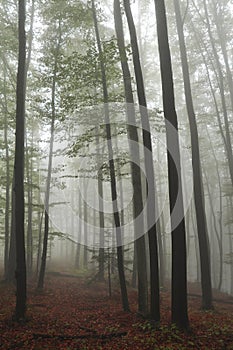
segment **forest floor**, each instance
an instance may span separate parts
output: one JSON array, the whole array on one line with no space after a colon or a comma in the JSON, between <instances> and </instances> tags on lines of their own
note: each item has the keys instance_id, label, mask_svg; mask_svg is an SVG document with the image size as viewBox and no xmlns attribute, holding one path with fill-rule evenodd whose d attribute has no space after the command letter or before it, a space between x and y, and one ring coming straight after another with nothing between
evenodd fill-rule
<instances>
[{"instance_id":1,"label":"forest floor","mask_svg":"<svg viewBox=\"0 0 233 350\"><path fill-rule=\"evenodd\" d=\"M26 323L18 324L12 321L15 302L15 289L1 283L0 288L0 349L55 349L73 349L90 350L111 349L154 350L158 349L175 350L189 349L228 350L233 349L233 297L220 293L215 293L214 311L205 312L200 309L201 301L199 288L194 284L189 285L189 314L191 331L187 333L182 332L170 325L170 294L168 289L161 292L161 326L155 330L150 323L137 314L137 292L130 288L129 295L131 313L122 312L120 295L115 288L110 299L106 285L98 282L87 283L84 278L77 277L61 274L47 274L45 288L42 293L36 293L34 283L29 283L27 313L28 319Z\"/></svg>"}]
</instances>

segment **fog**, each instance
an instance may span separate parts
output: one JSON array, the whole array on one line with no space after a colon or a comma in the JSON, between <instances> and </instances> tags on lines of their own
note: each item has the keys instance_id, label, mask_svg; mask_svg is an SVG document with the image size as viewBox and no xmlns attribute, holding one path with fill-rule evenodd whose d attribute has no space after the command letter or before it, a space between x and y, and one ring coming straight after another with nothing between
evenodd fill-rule
<instances>
[{"instance_id":1,"label":"fog","mask_svg":"<svg viewBox=\"0 0 233 350\"><path fill-rule=\"evenodd\" d=\"M184 44L179 34L179 14L172 1L166 1L166 9L173 87L169 86L168 67L164 69L161 60L162 45L157 26L154 1L138 0L131 4L139 55L135 54L125 10L122 4L122 18L125 46L120 48L121 39L116 29L120 27L120 17L114 19L113 3L106 0L92 5L88 2L62 1L53 2L27 2L26 20L26 93L24 156L24 230L27 276L37 279L41 273L44 259L45 271L71 274L75 276L84 275L87 279L102 275L106 281L111 271L112 278L118 279L120 255L127 284L137 289L144 277L147 290L151 288L151 232L153 228L158 252L158 270L160 287L171 284L173 272L177 269L173 257L180 254L187 262L187 284L196 283L202 290L205 265L201 260L209 261L212 289L233 295L233 213L232 199L233 169L232 136L233 128L232 29L232 6L229 1L180 1L181 26ZM18 58L17 36L14 29L17 22L17 9L14 3L5 1L0 5L1 23L1 127L1 179L0 256L3 275L7 279L10 264L16 259L16 252L11 250L18 228L14 200L14 187L15 125L16 85ZM166 97L174 89L176 115L172 112L172 98L166 106ZM183 235L185 247L173 241ZM140 105L140 95L145 97L146 103ZM125 60L130 72L126 75ZM203 248L205 237L208 246Z\"/></svg>"}]
</instances>

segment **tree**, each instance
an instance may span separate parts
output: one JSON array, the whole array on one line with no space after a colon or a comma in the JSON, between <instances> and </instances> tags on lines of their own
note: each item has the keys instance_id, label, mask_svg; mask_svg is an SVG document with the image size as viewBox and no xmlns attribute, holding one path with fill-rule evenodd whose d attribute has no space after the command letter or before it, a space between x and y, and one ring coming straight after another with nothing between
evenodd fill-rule
<instances>
[{"instance_id":1,"label":"tree","mask_svg":"<svg viewBox=\"0 0 233 350\"><path fill-rule=\"evenodd\" d=\"M62 37L61 28L61 12L58 21L57 36L55 44L54 55L53 60L54 58L53 67L52 79L51 94L51 115L50 138L49 156L48 165L48 169L46 182L45 199L45 206L44 225L44 229L43 248L42 252L41 265L39 275L37 289L43 289L44 283L44 279L46 266L47 252L48 239L49 231L49 205L50 189L52 170L53 151L54 137L55 128L56 108L56 87L57 77L58 61L58 57L60 50Z\"/></svg>"},{"instance_id":2,"label":"tree","mask_svg":"<svg viewBox=\"0 0 233 350\"><path fill-rule=\"evenodd\" d=\"M15 176L14 188L15 198L15 211L16 233L16 300L15 317L17 321L25 319L26 307L26 272L25 249L24 218L24 148L25 104L25 98L26 76L25 72L26 56L26 46L25 23L25 0L18 0L18 12L19 46L18 65L17 86L16 97L16 135L15 158L14 172Z\"/></svg>"},{"instance_id":3,"label":"tree","mask_svg":"<svg viewBox=\"0 0 233 350\"><path fill-rule=\"evenodd\" d=\"M160 63L162 83L163 103L166 126L167 151L168 165L169 194L170 204L171 225L172 243L172 322L183 329L187 329L189 324L187 308L187 279L186 256L186 250L185 227L182 191L180 157L179 145L178 126L177 116L175 107L173 82L170 51L168 39L166 12L164 0L155 0L155 4ZM177 223L175 215L180 217L180 222ZM174 153L172 158L171 149Z\"/></svg>"},{"instance_id":4,"label":"tree","mask_svg":"<svg viewBox=\"0 0 233 350\"><path fill-rule=\"evenodd\" d=\"M138 282L138 304L139 312L147 315L148 309L147 273L146 264L146 254L144 232L144 221L142 216L140 217L143 207L143 205L141 175L140 168L138 164L140 160L138 142L138 135L137 131L135 113L133 93L131 83L131 78L125 47L123 27L120 4L119 0L114 0L114 17L117 40L120 56L123 75L126 105L127 125L127 130L129 142L131 169L131 174L133 190L133 213L134 221L135 243L137 260Z\"/></svg>"},{"instance_id":5,"label":"tree","mask_svg":"<svg viewBox=\"0 0 233 350\"><path fill-rule=\"evenodd\" d=\"M212 300L211 273L210 266L210 256L208 240L208 234L205 211L204 197L202 177L200 157L198 133L195 113L194 110L189 71L188 61L185 42L180 6L178 0L174 0L177 29L178 33L182 68L184 85L186 104L190 128L191 140L192 161L194 188L194 199L196 214L200 256L201 274L202 296L202 305L203 309L213 309Z\"/></svg>"},{"instance_id":6,"label":"tree","mask_svg":"<svg viewBox=\"0 0 233 350\"><path fill-rule=\"evenodd\" d=\"M32 272L33 258L33 250L32 227L32 218L33 214L32 201L33 196L32 181L32 150L29 156L29 145L28 138L26 135L26 171L28 186L27 192L28 202L27 225L27 260L26 258L27 264L27 272L29 276ZM31 58L32 51L33 33L34 20L35 10L35 0L32 0L30 20L30 27L28 35L28 49L26 61L26 76L27 76L29 69ZM31 149L33 146L33 135L32 138L32 144Z\"/></svg>"},{"instance_id":7,"label":"tree","mask_svg":"<svg viewBox=\"0 0 233 350\"><path fill-rule=\"evenodd\" d=\"M124 270L123 254L122 243L122 237L120 217L118 206L118 202L116 186L115 163L114 164L112 141L112 134L109 113L109 102L107 84L106 74L103 60L103 56L101 42L98 27L98 25L94 0L92 0L92 7L96 38L98 50L100 58L101 75L102 83L103 94L104 108L104 116L106 132L108 151L108 158L110 175L111 191L113 210L114 219L116 230L117 250L117 254L118 270L121 290L122 302L123 307L124 311L129 311L129 305L126 286Z\"/></svg>"},{"instance_id":8,"label":"tree","mask_svg":"<svg viewBox=\"0 0 233 350\"><path fill-rule=\"evenodd\" d=\"M6 190L5 211L5 239L4 260L4 278L6 279L8 278L8 274L9 252L9 219L10 199L10 166L9 155L8 134L7 122L8 120L7 116L8 114L7 91L6 82L6 70L4 65L4 141L5 145L6 167Z\"/></svg>"},{"instance_id":9,"label":"tree","mask_svg":"<svg viewBox=\"0 0 233 350\"><path fill-rule=\"evenodd\" d=\"M155 198L157 194L155 186L155 181L153 163L152 145L149 119L142 71L140 60L136 31L132 14L129 1L128 0L124 0L124 6L127 18L130 34L133 59L135 75L136 79L138 100L142 126L145 164L145 168L147 183L147 222L149 242L150 258L150 316L153 320L158 321L160 320L160 309L159 286L158 250L157 245L157 239L156 224L158 213L158 204Z\"/></svg>"}]
</instances>

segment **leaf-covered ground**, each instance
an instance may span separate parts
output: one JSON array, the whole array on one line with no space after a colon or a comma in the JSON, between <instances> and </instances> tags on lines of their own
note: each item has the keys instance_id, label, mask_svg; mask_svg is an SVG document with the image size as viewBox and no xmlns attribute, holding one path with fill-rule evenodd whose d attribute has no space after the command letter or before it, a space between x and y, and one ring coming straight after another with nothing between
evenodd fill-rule
<instances>
[{"instance_id":1,"label":"leaf-covered ground","mask_svg":"<svg viewBox=\"0 0 233 350\"><path fill-rule=\"evenodd\" d=\"M35 286L31 283L28 294L28 321L24 324L16 324L10 319L13 313L15 300L14 289L3 284L0 287L0 349L55 349L79 349L83 350L88 349L94 350L103 349L131 349L135 350L174 349L180 350L184 349L233 350L233 298L222 294L215 295L216 298L223 300L215 302L215 311L205 312L200 310L200 298L196 295L199 291L195 289L194 284L189 292L193 294L189 299L189 313L191 328L191 332L185 334L170 326L170 306L169 291L162 291L161 296L162 321L159 329L154 329L149 322L139 317L136 312L137 296L136 291L130 290L129 295L132 312L127 314L121 310L120 295L115 290L110 300L105 285L95 282L88 284L81 278L47 275L44 293L39 294L35 292Z\"/></svg>"}]
</instances>

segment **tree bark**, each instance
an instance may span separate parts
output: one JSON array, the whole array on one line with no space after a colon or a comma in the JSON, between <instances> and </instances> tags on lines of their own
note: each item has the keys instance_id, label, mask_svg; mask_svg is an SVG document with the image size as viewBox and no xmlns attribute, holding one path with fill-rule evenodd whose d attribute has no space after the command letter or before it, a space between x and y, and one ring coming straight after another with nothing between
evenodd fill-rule
<instances>
[{"instance_id":1,"label":"tree bark","mask_svg":"<svg viewBox=\"0 0 233 350\"><path fill-rule=\"evenodd\" d=\"M168 167L169 190L172 239L172 322L182 329L187 329L189 324L187 308L187 273L186 250L185 227L182 191L180 158L177 116L175 106L171 59L168 37L165 5L163 0L155 0L155 5L157 24L158 43L159 49L161 75L162 81L163 103L166 128ZM178 214L182 218L179 223L175 222L176 218L174 214ZM170 151L173 150L173 158ZM176 213L172 212L177 209Z\"/></svg>"},{"instance_id":2,"label":"tree bark","mask_svg":"<svg viewBox=\"0 0 233 350\"><path fill-rule=\"evenodd\" d=\"M103 189L103 178L102 180L103 175L101 163L101 159L99 145L99 138L100 128L96 126L96 142L97 158L98 178L97 176L98 186L98 192L99 202L98 200L99 208L99 226L100 230L99 239L99 279L103 281L104 279L104 222L105 224L104 218Z\"/></svg>"},{"instance_id":3,"label":"tree bark","mask_svg":"<svg viewBox=\"0 0 233 350\"><path fill-rule=\"evenodd\" d=\"M138 164L140 160L138 142L138 138L135 115L134 102L132 89L130 72L125 49L124 34L123 27L120 4L119 0L114 0L114 15L115 27L119 51L120 52L121 64L123 74L126 105L127 125L131 163L131 174L133 190L133 209L134 221L135 243L137 254L138 289L138 308L140 313L144 314L148 314L148 298L147 281L146 254L144 232L144 221L142 215L140 218L143 208L142 188L141 181L141 175L140 168Z\"/></svg>"},{"instance_id":4,"label":"tree bark","mask_svg":"<svg viewBox=\"0 0 233 350\"><path fill-rule=\"evenodd\" d=\"M46 266L47 252L48 241L49 229L49 206L50 188L52 168L53 150L54 137L55 121L56 116L55 99L57 72L58 56L61 44L61 19L59 19L58 37L55 51L54 64L52 83L51 98L52 113L51 116L50 139L49 159L48 164L48 170L46 183L45 200L45 206L44 229L43 248L42 252L41 265L39 275L37 288L40 290L44 288L44 279Z\"/></svg>"},{"instance_id":5,"label":"tree bark","mask_svg":"<svg viewBox=\"0 0 233 350\"><path fill-rule=\"evenodd\" d=\"M25 99L26 77L25 73L26 55L25 15L25 0L18 0L18 7L19 51L18 60L17 88L16 93L16 135L15 158L14 172L15 176L14 190L15 196L15 211L16 233L16 300L15 317L17 321L24 320L26 312L26 300L27 296L26 283L26 271L25 248L24 216L24 144L25 122Z\"/></svg>"},{"instance_id":6,"label":"tree bark","mask_svg":"<svg viewBox=\"0 0 233 350\"><path fill-rule=\"evenodd\" d=\"M5 64L4 66L4 143L5 147L6 165L6 188L5 199L6 197L5 204L5 237L4 258L4 277L7 281L8 277L8 271L9 251L9 225L10 203L10 168L9 155L8 134L8 120L7 116L8 112L7 103L7 96L6 77L6 73Z\"/></svg>"},{"instance_id":7,"label":"tree bark","mask_svg":"<svg viewBox=\"0 0 233 350\"><path fill-rule=\"evenodd\" d=\"M139 53L137 37L135 26L130 6L129 0L124 0L124 4L130 35L133 58L135 77L136 77L137 91L142 127L144 151L145 167L145 171L147 183L147 229L149 241L150 263L150 316L154 321L159 322L160 320L160 307L159 284L159 271L158 258L157 235L156 225L159 226L158 209L158 202L156 199L157 192L155 184L153 161L152 145L150 127L143 77ZM160 236L160 243L161 241L161 234ZM160 247L162 251L161 244Z\"/></svg>"},{"instance_id":8,"label":"tree bark","mask_svg":"<svg viewBox=\"0 0 233 350\"><path fill-rule=\"evenodd\" d=\"M126 311L129 311L129 305L126 285L125 278L123 256L122 240L122 236L120 218L118 206L118 200L116 186L115 165L113 156L112 137L111 124L110 126L109 108L108 104L109 102L107 84L105 68L103 60L103 56L102 49L99 32L94 0L92 0L92 4L93 16L96 37L98 50L100 58L100 62L102 83L103 92L104 108L104 114L106 133L107 138L108 156L110 175L111 193L113 209L113 213L116 230L117 249L117 253L118 271L120 283L122 302L123 309Z\"/></svg>"},{"instance_id":9,"label":"tree bark","mask_svg":"<svg viewBox=\"0 0 233 350\"><path fill-rule=\"evenodd\" d=\"M206 220L204 199L203 182L202 177L200 156L198 132L197 127L196 118L194 110L191 88L187 55L182 21L179 0L174 0L175 13L176 17L176 22L179 40L180 52L184 85L186 105L190 127L191 141L192 161L194 193L194 199L196 214L198 235L200 256L201 272L202 300L202 307L207 310L213 308L212 299L211 273L208 240L208 232Z\"/></svg>"}]
</instances>

